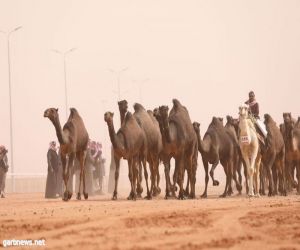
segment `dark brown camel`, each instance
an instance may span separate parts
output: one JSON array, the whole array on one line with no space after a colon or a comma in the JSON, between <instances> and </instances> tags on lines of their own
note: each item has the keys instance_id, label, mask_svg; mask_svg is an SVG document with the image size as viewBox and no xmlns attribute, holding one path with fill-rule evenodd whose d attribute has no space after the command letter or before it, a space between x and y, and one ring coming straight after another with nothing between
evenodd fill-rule
<instances>
[{"instance_id":1,"label":"dark brown camel","mask_svg":"<svg viewBox=\"0 0 300 250\"><path fill-rule=\"evenodd\" d=\"M175 162L175 172L174 176L176 178L174 182L179 184L179 192L178 199L184 199L184 191L183 187L184 177L184 170L186 169L188 173L188 177L190 184L191 190L189 194L189 198L195 198L196 167L197 165L196 160L197 138L195 133L187 110L177 99L173 99L173 106L168 116L168 108L165 106L160 107L159 110L162 120L163 132L165 136L167 142L176 145Z\"/></svg>"},{"instance_id":2,"label":"dark brown camel","mask_svg":"<svg viewBox=\"0 0 300 250\"><path fill-rule=\"evenodd\" d=\"M266 126L267 132L267 136L265 145L262 149L262 160L267 171L268 180L269 184L269 191L268 196L277 195L277 181L279 178L279 190L282 195L286 195L285 169L285 146L282 134L281 133L275 122L269 114L264 114L264 122Z\"/></svg>"},{"instance_id":3,"label":"dark brown camel","mask_svg":"<svg viewBox=\"0 0 300 250\"><path fill-rule=\"evenodd\" d=\"M60 155L62 163L63 169L63 177L65 186L65 190L63 200L66 201L72 198L72 191L68 190L68 185L69 173L70 169L74 164L75 157L77 158L80 164L80 176L79 191L76 198L80 201L81 197L80 189L81 191L81 184L83 181L83 194L85 199L88 199L88 194L85 188L85 169L84 169L88 143L89 137L85 127L83 121L78 112L75 108L70 108L70 115L67 121L62 130L61 125L59 120L58 109L53 108L49 108L44 112L44 116L50 119L53 124L55 128L57 137L60 144Z\"/></svg>"},{"instance_id":4,"label":"dark brown camel","mask_svg":"<svg viewBox=\"0 0 300 250\"><path fill-rule=\"evenodd\" d=\"M159 128L158 122L154 122L154 118L152 119L149 114L141 104L135 103L133 107L135 111L133 115L136 119L138 123L145 133L147 146L147 161L149 165L151 176L151 187L149 190L148 179L148 173L146 168L144 168L144 173L146 182L147 190L147 194L146 198L151 199L152 195L156 196L160 191L157 186L157 175L159 171L158 169L159 165L159 159L160 153L162 149L162 139L161 134Z\"/></svg>"},{"instance_id":5,"label":"dark brown camel","mask_svg":"<svg viewBox=\"0 0 300 250\"><path fill-rule=\"evenodd\" d=\"M285 122L285 135L286 157L286 167L289 168L287 172L288 172L288 177L292 183L294 187L298 188L297 189L297 193L300 194L300 128L296 128L293 120L289 120L291 121ZM295 165L297 172L297 178L298 182L295 181L293 177L294 173L293 168Z\"/></svg>"},{"instance_id":6,"label":"dark brown camel","mask_svg":"<svg viewBox=\"0 0 300 250\"><path fill-rule=\"evenodd\" d=\"M198 141L198 149L202 156L202 159L205 171L205 189L201 197L206 199L207 195L207 185L209 180L208 171L209 163L212 164L212 168L215 168L218 164L220 162L224 169L226 176L226 184L224 192L220 197L226 197L228 193L228 189L230 186L232 178L233 161L234 151L234 145L228 134L223 126L222 122L217 118L213 117L212 121L209 126L202 141L200 134L200 124L196 122L193 123L194 129L197 135ZM218 181L213 179L213 185L219 185Z\"/></svg>"},{"instance_id":7,"label":"dark brown camel","mask_svg":"<svg viewBox=\"0 0 300 250\"><path fill-rule=\"evenodd\" d=\"M144 159L146 159L147 150L146 147L146 141L144 133L131 113L127 112L122 125L118 132L116 134L115 131L113 121L113 113L107 111L104 115L104 119L108 126L109 133L111 142L113 146L114 152L114 157L116 165L115 180L115 188L112 199L117 200L117 191L119 174L120 160L122 157L128 161L128 167L129 173L128 173L131 185L131 191L127 199L136 200L136 187L138 179L138 175L137 162L142 154L144 155ZM142 164L146 164L145 160Z\"/></svg>"}]
</instances>

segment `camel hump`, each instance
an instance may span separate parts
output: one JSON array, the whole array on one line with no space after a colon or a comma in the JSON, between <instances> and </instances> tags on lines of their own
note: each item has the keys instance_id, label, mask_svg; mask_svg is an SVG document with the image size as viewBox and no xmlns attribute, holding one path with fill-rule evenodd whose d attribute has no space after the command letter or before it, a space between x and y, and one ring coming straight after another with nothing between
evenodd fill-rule
<instances>
[{"instance_id":1,"label":"camel hump","mask_svg":"<svg viewBox=\"0 0 300 250\"><path fill-rule=\"evenodd\" d=\"M126 122L132 119L133 117L132 113L128 111L126 114L125 118L125 122Z\"/></svg>"},{"instance_id":2,"label":"camel hump","mask_svg":"<svg viewBox=\"0 0 300 250\"><path fill-rule=\"evenodd\" d=\"M136 102L133 106L134 110L137 112L141 110L145 110L145 109L141 104L137 103Z\"/></svg>"},{"instance_id":3,"label":"camel hump","mask_svg":"<svg viewBox=\"0 0 300 250\"><path fill-rule=\"evenodd\" d=\"M175 109L177 109L182 106L179 100L174 98L172 101Z\"/></svg>"}]
</instances>

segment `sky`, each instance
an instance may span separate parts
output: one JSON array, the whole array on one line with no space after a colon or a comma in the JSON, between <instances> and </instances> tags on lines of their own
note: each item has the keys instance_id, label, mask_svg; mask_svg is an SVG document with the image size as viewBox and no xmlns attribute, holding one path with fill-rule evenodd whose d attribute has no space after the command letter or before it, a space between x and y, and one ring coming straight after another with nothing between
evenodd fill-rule
<instances>
[{"instance_id":1,"label":"sky","mask_svg":"<svg viewBox=\"0 0 300 250\"><path fill-rule=\"evenodd\" d=\"M192 0L188 1L168 0L111 0L107 1L35 0L0 0L0 30L9 31L19 26L23 27L10 35L12 101L14 156L14 168L16 173L47 173L46 157L49 141L56 140L55 130L49 120L43 117L44 110L50 107L58 107L62 125L66 122L63 60L62 56L52 50L66 51L72 48L77 48L66 56L66 70L69 107L76 107L83 119L91 138L104 144L104 153L110 163L110 146L107 126L104 121L103 115L105 111L115 112L115 128L119 128L119 120L117 86L117 77L110 69L117 71L128 67L120 76L121 98L128 100L130 112L135 102L141 102L148 110L163 105L172 106L172 99L177 98L188 108L192 121L201 122L201 134L203 135L213 116L238 116L238 106L246 100L250 90L254 91L260 105L261 115L268 113L280 124L283 112L291 112L296 118L300 113L299 107L300 81L300 1L266 0L253 1L241 0ZM9 93L8 83L7 36L0 33L0 84L1 116L0 144L6 145L10 152Z\"/></svg>"}]
</instances>

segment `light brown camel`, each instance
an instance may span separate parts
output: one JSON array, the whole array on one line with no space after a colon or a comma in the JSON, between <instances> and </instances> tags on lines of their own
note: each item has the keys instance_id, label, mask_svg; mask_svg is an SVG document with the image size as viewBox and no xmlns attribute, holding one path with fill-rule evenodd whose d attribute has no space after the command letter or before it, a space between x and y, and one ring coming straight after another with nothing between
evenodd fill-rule
<instances>
[{"instance_id":1,"label":"light brown camel","mask_svg":"<svg viewBox=\"0 0 300 250\"><path fill-rule=\"evenodd\" d=\"M148 175L147 170L148 169L144 168L144 173L146 182L147 190L147 194L146 199L152 199L152 193L155 197L160 191L157 186L157 176L159 171L158 166L159 168L159 158L162 148L162 139L160 131L158 122L154 122L154 118L152 119L149 114L141 104L135 103L133 107L135 111L133 115L136 119L138 123L145 133L147 146L147 161L149 165L151 176L151 189L149 189L148 182Z\"/></svg>"},{"instance_id":2,"label":"light brown camel","mask_svg":"<svg viewBox=\"0 0 300 250\"><path fill-rule=\"evenodd\" d=\"M285 146L282 134L281 133L275 122L269 114L264 114L264 122L266 126L267 131L267 135L265 147L262 150L262 157L264 165L267 171L268 178L269 184L269 191L268 196L277 195L277 181L279 176L279 190L282 195L286 195L285 169Z\"/></svg>"},{"instance_id":3,"label":"light brown camel","mask_svg":"<svg viewBox=\"0 0 300 250\"><path fill-rule=\"evenodd\" d=\"M260 148L258 136L254 125L248 117L249 110L247 105L243 105L239 107L239 143L244 162L247 168L247 174L249 189L248 196L255 196L253 195L259 196L260 184L260 173L261 155L259 152ZM255 184L255 194L253 188L253 184ZM254 183L253 183L253 175L254 177Z\"/></svg>"},{"instance_id":4,"label":"light brown camel","mask_svg":"<svg viewBox=\"0 0 300 250\"><path fill-rule=\"evenodd\" d=\"M212 169L215 169L219 162L220 162L224 169L226 176L226 183L224 193L219 197L225 197L229 194L228 189L230 188L232 177L233 162L234 150L234 144L226 130L223 126L222 122L219 118L213 117L212 121L209 126L202 140L200 133L200 124L196 122L192 124L197 135L198 145L198 149L202 156L202 159L205 171L205 189L201 197L206 199L207 195L207 187L209 179L208 171L209 163L212 164ZM218 181L214 179L212 172L211 176L213 180L213 185L219 185Z\"/></svg>"},{"instance_id":5,"label":"light brown camel","mask_svg":"<svg viewBox=\"0 0 300 250\"><path fill-rule=\"evenodd\" d=\"M86 129L84 125L83 121L78 112L75 108L70 108L70 115L67 121L62 130L61 125L59 120L58 109L52 108L48 108L44 113L44 117L47 117L53 124L55 128L57 137L60 144L60 155L62 163L63 169L63 177L65 186L65 190L63 200L66 201L72 198L72 191L68 190L68 185L69 173L70 169L74 164L75 156L80 163L80 176L79 191L77 195L77 199L80 200L81 198L81 184L83 181L83 194L85 199L88 199L88 194L85 187L85 162L89 137Z\"/></svg>"},{"instance_id":6,"label":"light brown camel","mask_svg":"<svg viewBox=\"0 0 300 250\"><path fill-rule=\"evenodd\" d=\"M286 158L286 167L296 166L297 174L297 178L298 182L294 181L292 169L289 169L287 178L290 178L290 181L293 182L293 186L297 188L297 194L300 194L300 128L296 128L294 124L294 121L291 120L285 123L285 136Z\"/></svg>"},{"instance_id":7,"label":"light brown camel","mask_svg":"<svg viewBox=\"0 0 300 250\"><path fill-rule=\"evenodd\" d=\"M189 198L195 198L196 168L197 164L196 160L197 138L195 133L187 110L177 99L173 99L173 106L168 116L168 108L163 106L159 108L159 111L162 119L163 133L165 134L166 140L169 143L173 142L176 146L175 163L175 174L174 172L175 179L174 183L178 182L179 186L179 192L178 199L184 199L184 191L183 187L184 177L184 170L186 169L188 173L188 177L190 184L191 190L189 194Z\"/></svg>"},{"instance_id":8,"label":"light brown camel","mask_svg":"<svg viewBox=\"0 0 300 250\"><path fill-rule=\"evenodd\" d=\"M114 152L114 157L116 165L115 180L115 188L112 199L117 200L117 191L119 174L120 160L122 157L128 161L128 168L129 172L128 174L131 185L131 191L127 199L136 200L136 186L138 179L138 175L137 162L143 153L144 165L147 163L145 161L147 152L145 135L143 131L138 124L136 120L130 112L127 112L122 125L116 134L114 127L113 120L113 113L107 111L104 115L104 119L108 126L109 133L111 142L113 146Z\"/></svg>"}]
</instances>

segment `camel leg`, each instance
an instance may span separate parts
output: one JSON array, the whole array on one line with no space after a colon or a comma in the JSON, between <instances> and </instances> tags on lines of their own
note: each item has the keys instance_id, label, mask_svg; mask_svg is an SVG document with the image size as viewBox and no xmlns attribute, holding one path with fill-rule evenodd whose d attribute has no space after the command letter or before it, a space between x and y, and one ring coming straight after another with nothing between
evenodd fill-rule
<instances>
[{"instance_id":1,"label":"camel leg","mask_svg":"<svg viewBox=\"0 0 300 250\"><path fill-rule=\"evenodd\" d=\"M190 181L191 171L190 169L186 169L187 174L187 178L186 187L184 191L184 195L187 197L189 196L190 192L190 187L189 189L190 185Z\"/></svg>"},{"instance_id":2,"label":"camel leg","mask_svg":"<svg viewBox=\"0 0 300 250\"><path fill-rule=\"evenodd\" d=\"M165 199L167 199L172 196L171 195L170 192L171 192L171 188L170 171L170 159L165 159L164 162L164 168L166 183L166 190Z\"/></svg>"},{"instance_id":3,"label":"camel leg","mask_svg":"<svg viewBox=\"0 0 300 250\"><path fill-rule=\"evenodd\" d=\"M221 198L225 198L226 197L228 193L228 189L231 184L230 185L231 180L230 173L230 164L227 160L227 162L221 162L221 163L223 166L226 177L226 183L224 191L222 195L220 195Z\"/></svg>"},{"instance_id":4,"label":"camel leg","mask_svg":"<svg viewBox=\"0 0 300 250\"><path fill-rule=\"evenodd\" d=\"M246 163L244 159L243 162L243 167L245 180L246 190L246 194L249 194L249 189L248 176L248 172L247 168L248 168Z\"/></svg>"},{"instance_id":5,"label":"camel leg","mask_svg":"<svg viewBox=\"0 0 300 250\"><path fill-rule=\"evenodd\" d=\"M177 179L179 186L179 192L178 199L182 200L185 199L184 196L183 179L184 181L184 154L180 154L182 155L178 157L175 162L175 168L179 169L178 170L178 175Z\"/></svg>"},{"instance_id":6,"label":"camel leg","mask_svg":"<svg viewBox=\"0 0 300 250\"><path fill-rule=\"evenodd\" d=\"M250 195L251 195L250 191L251 189L253 193L253 185L251 182L250 184L250 161L247 154L242 151L243 155L243 160L244 170L246 178L246 184L247 194ZM252 185L252 186L251 188L251 183Z\"/></svg>"},{"instance_id":7,"label":"camel leg","mask_svg":"<svg viewBox=\"0 0 300 250\"><path fill-rule=\"evenodd\" d=\"M137 182L137 198L141 198L142 197L141 195L143 191L142 184L141 186L142 180L142 169L143 171L142 166L141 160L138 156L138 158L135 164L138 171Z\"/></svg>"},{"instance_id":8,"label":"camel leg","mask_svg":"<svg viewBox=\"0 0 300 250\"><path fill-rule=\"evenodd\" d=\"M86 192L85 173L85 165L86 155L86 151L82 151L77 154L80 165L80 173L79 190L77 195L77 199L80 200L81 200L81 183L83 183L83 190L84 198L87 199L88 197L88 193Z\"/></svg>"},{"instance_id":9,"label":"camel leg","mask_svg":"<svg viewBox=\"0 0 300 250\"><path fill-rule=\"evenodd\" d=\"M297 177L298 181L297 190L297 194L300 195L300 162L298 161L296 165Z\"/></svg>"},{"instance_id":10,"label":"camel leg","mask_svg":"<svg viewBox=\"0 0 300 250\"><path fill-rule=\"evenodd\" d=\"M68 184L67 171L66 166L67 168L67 162L66 155L62 155L62 154L60 155L61 157L62 166L63 170L63 174L62 172L64 182L65 190L64 194L62 199L65 201L68 201Z\"/></svg>"},{"instance_id":11,"label":"camel leg","mask_svg":"<svg viewBox=\"0 0 300 250\"><path fill-rule=\"evenodd\" d=\"M278 176L277 165L275 161L274 162L272 167L273 181L273 195L278 195Z\"/></svg>"},{"instance_id":12,"label":"camel leg","mask_svg":"<svg viewBox=\"0 0 300 250\"><path fill-rule=\"evenodd\" d=\"M150 193L148 181L148 174L147 170L146 161L144 158L143 160L144 176L145 178L147 190L147 196L144 198L148 199L152 199L152 194Z\"/></svg>"},{"instance_id":13,"label":"camel leg","mask_svg":"<svg viewBox=\"0 0 300 250\"><path fill-rule=\"evenodd\" d=\"M255 194L258 198L260 195L259 196L260 185L260 169L261 161L261 157L262 156L258 155L255 161L254 177L255 185Z\"/></svg>"},{"instance_id":14,"label":"camel leg","mask_svg":"<svg viewBox=\"0 0 300 250\"><path fill-rule=\"evenodd\" d=\"M275 159L275 154L272 154L268 159L268 161L266 163L266 168L268 177L269 187L269 191L268 196L270 196L274 195L273 191L273 187L274 183L273 180L272 167L274 163Z\"/></svg>"},{"instance_id":15,"label":"camel leg","mask_svg":"<svg viewBox=\"0 0 300 250\"><path fill-rule=\"evenodd\" d=\"M70 154L69 157L67 164L67 168L65 173L66 175L66 184L67 182L68 184L70 173L70 169L72 172L72 170L74 166L75 154ZM71 199L73 191L73 187L69 187L72 189L70 191L68 185L67 183L67 188L67 189L65 193L64 192L65 199L66 197L69 201ZM71 177L73 178L73 174Z\"/></svg>"},{"instance_id":16,"label":"camel leg","mask_svg":"<svg viewBox=\"0 0 300 250\"><path fill-rule=\"evenodd\" d=\"M115 156L114 159L115 157L115 163L116 167L115 174L115 186L113 194L112 200L117 200L117 190L118 184L119 174L120 162L120 158Z\"/></svg>"},{"instance_id":17,"label":"camel leg","mask_svg":"<svg viewBox=\"0 0 300 250\"><path fill-rule=\"evenodd\" d=\"M239 183L241 186L241 192L242 190L242 172L241 174L242 168L242 162L239 158L237 167L238 179Z\"/></svg>"},{"instance_id":18,"label":"camel leg","mask_svg":"<svg viewBox=\"0 0 300 250\"><path fill-rule=\"evenodd\" d=\"M135 177L133 171L134 173L133 165L134 161L133 158L129 158L128 161L128 175L131 185L131 191L127 199L130 200L136 200L136 188Z\"/></svg>"},{"instance_id":19,"label":"camel leg","mask_svg":"<svg viewBox=\"0 0 300 250\"><path fill-rule=\"evenodd\" d=\"M239 192L239 196L240 195L242 190L241 181L240 165L239 157L237 156L235 156L235 162L233 164L233 171L232 175L233 179L235 182L237 191ZM237 172L239 176L239 178L237 178L237 177Z\"/></svg>"},{"instance_id":20,"label":"camel leg","mask_svg":"<svg viewBox=\"0 0 300 250\"><path fill-rule=\"evenodd\" d=\"M209 168L208 163L208 162L203 160L203 164L205 171L205 189L202 195L201 194L201 198L207 198L207 188L209 179L208 170L208 166Z\"/></svg>"},{"instance_id":21,"label":"camel leg","mask_svg":"<svg viewBox=\"0 0 300 250\"><path fill-rule=\"evenodd\" d=\"M157 193L160 194L161 192L161 188L159 186L160 180L159 165L159 160L157 160L155 164L156 168L156 183Z\"/></svg>"},{"instance_id":22,"label":"camel leg","mask_svg":"<svg viewBox=\"0 0 300 250\"><path fill-rule=\"evenodd\" d=\"M217 158L213 164L210 171L210 175L212 179L213 183L213 186L217 186L219 185L219 181L214 179L214 172L219 162L219 158Z\"/></svg>"}]
</instances>

